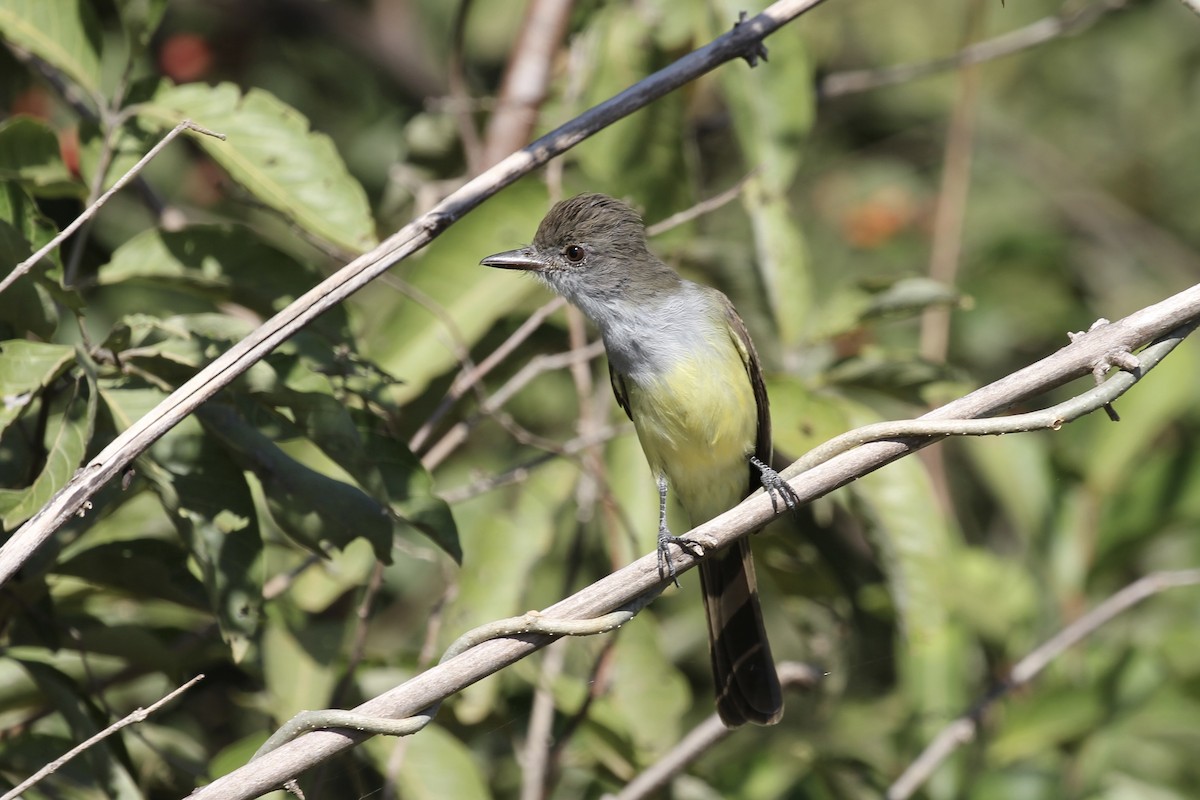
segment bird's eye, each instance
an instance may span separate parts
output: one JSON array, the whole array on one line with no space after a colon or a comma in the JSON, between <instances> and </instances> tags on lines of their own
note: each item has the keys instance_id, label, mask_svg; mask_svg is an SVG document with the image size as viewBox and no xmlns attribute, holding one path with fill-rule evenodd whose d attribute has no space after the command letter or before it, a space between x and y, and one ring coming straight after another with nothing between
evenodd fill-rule
<instances>
[{"instance_id":1,"label":"bird's eye","mask_svg":"<svg viewBox=\"0 0 1200 800\"><path fill-rule=\"evenodd\" d=\"M568 245L563 252L568 261L575 263L581 262L584 258L586 254L584 248L578 245Z\"/></svg>"}]
</instances>

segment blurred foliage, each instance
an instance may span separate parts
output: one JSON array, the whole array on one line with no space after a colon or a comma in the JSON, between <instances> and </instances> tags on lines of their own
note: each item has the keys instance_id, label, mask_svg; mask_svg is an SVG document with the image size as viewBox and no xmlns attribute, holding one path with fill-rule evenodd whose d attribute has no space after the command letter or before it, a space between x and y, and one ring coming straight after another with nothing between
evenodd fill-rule
<instances>
[{"instance_id":1,"label":"blurred foliage","mask_svg":"<svg viewBox=\"0 0 1200 800\"><path fill-rule=\"evenodd\" d=\"M0 785L11 786L85 737L199 672L208 677L168 708L97 747L24 796L32 798L173 798L244 763L272 729L302 708L352 705L416 674L467 627L548 604L652 547L655 489L630 430L573 457L543 457L600 421L622 425L598 361L580 375L546 370L518 387L498 414L485 404L535 357L568 349L568 315L558 311L457 404L443 405L456 377L487 356L549 296L534 280L477 267L479 257L528 241L551 199L588 189L631 199L652 223L748 178L736 201L656 237L652 246L686 275L722 288L741 310L769 370L778 450L792 456L856 424L910 416L1050 353L1098 317L1116 318L1195 282L1200 269L1194 142L1200 137L1200 22L1175 0L1137 0L1078 34L979 67L973 97L956 72L821 101L819 77L839 70L931 60L1060 12L1058 2L831 0L768 39L768 63L731 63L574 148L555 170L512 186L343 307L334 307L156 443L47 544L0 593ZM104 446L198 370L335 269L421 211L467 169L463 121L485 122L522 20L508 1L475 0L462 30L467 113L449 91L455 4L426 0L244 2L0 0L0 247L5 269L34 252L185 115L230 138L177 141L73 239L0 296L0 528L10 534ZM908 458L847 487L754 541L776 657L814 662L827 674L817 691L791 693L779 727L740 730L694 763L669 791L674 798L876 798L944 724L985 694L1033 646L1140 574L1200 563L1197 351L1189 343L1118 403L1122 423L1089 417L1059 432L943 443L938 459ZM690 576L614 637L566 643L561 673L543 674L536 656L450 699L432 728L404 743L378 738L301 779L311 796L369 796L388 784L402 798L516 797L535 686L549 690L556 705L549 798L600 797L650 764L713 709L700 601ZM1200 785L1200 615L1194 590L1157 596L1092 636L987 715L984 735L950 760L921 791L927 798L1186 798ZM727 29L742 7L722 0L577 3L537 123L545 132ZM974 127L959 272L952 287L927 277L938 196L952 111L966 101ZM922 313L935 306L953 311L948 352L921 356Z\"/></svg>"}]
</instances>

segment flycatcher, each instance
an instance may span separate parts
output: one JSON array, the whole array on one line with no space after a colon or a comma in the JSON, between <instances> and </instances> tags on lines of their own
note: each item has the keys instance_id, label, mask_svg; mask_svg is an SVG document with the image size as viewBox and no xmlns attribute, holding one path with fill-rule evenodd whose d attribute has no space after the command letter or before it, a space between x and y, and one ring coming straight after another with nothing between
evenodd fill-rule
<instances>
[{"instance_id":1,"label":"flycatcher","mask_svg":"<svg viewBox=\"0 0 1200 800\"><path fill-rule=\"evenodd\" d=\"M668 488L675 493L693 528L728 510L762 485L792 505L789 489L769 467L772 446L768 402L758 358L743 322L724 293L684 279L647 249L644 224L638 214L626 204L601 194L584 194L556 204L542 221L531 246L486 257L482 265L532 272L584 312L598 327L606 347L614 395L632 421L659 488L659 568L675 574L668 547L673 543L694 551L697 543L670 535L665 518ZM703 559L699 567L708 624L718 712L726 726L777 723L783 712L781 689L765 632L748 539L742 538L734 546Z\"/></svg>"}]
</instances>

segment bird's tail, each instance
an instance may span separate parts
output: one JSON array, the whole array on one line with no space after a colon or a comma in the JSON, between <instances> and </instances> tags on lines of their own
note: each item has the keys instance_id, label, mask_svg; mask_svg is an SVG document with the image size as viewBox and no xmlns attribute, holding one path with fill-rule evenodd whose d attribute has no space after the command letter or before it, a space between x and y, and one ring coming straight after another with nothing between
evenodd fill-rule
<instances>
[{"instance_id":1,"label":"bird's tail","mask_svg":"<svg viewBox=\"0 0 1200 800\"><path fill-rule=\"evenodd\" d=\"M768 726L779 721L783 711L782 693L764 627L749 542L743 537L736 544L703 560L699 568L710 637L710 646L719 715L726 726L733 727L749 722Z\"/></svg>"}]
</instances>

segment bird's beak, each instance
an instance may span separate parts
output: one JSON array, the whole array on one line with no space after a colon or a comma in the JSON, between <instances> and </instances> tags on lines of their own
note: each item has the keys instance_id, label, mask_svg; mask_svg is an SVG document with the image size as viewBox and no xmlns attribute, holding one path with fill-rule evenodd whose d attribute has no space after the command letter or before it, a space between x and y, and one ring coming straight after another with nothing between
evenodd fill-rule
<instances>
[{"instance_id":1,"label":"bird's beak","mask_svg":"<svg viewBox=\"0 0 1200 800\"><path fill-rule=\"evenodd\" d=\"M535 271L540 271L546 268L546 263L533 247L527 247L519 249L507 251L491 255L481 260L481 264L487 266L514 270Z\"/></svg>"}]
</instances>

